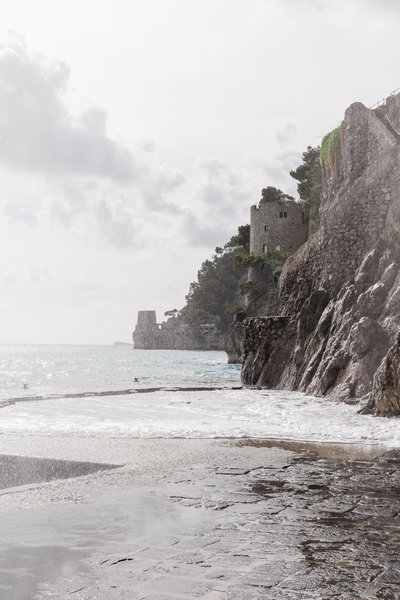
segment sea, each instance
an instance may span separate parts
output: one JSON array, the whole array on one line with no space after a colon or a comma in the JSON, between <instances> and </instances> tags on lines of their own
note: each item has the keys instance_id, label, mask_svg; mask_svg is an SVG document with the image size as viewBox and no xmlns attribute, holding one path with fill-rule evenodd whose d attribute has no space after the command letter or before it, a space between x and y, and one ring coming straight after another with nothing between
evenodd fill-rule
<instances>
[{"instance_id":1,"label":"sea","mask_svg":"<svg viewBox=\"0 0 400 600\"><path fill-rule=\"evenodd\" d=\"M240 365L230 365L224 352L156 350L138 350L127 344L110 345L0 345L0 435L5 435L155 438L255 438L306 441L322 443L377 445L389 448L400 447L400 420L360 415L358 405L347 405L297 392L262 389L242 389L240 381Z\"/></svg>"}]
</instances>

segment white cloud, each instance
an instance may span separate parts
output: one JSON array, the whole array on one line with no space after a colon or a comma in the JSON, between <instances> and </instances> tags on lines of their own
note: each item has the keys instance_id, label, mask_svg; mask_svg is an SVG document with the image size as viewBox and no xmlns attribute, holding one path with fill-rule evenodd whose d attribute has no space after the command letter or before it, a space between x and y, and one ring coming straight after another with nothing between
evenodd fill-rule
<instances>
[{"instance_id":1,"label":"white cloud","mask_svg":"<svg viewBox=\"0 0 400 600\"><path fill-rule=\"evenodd\" d=\"M181 231L185 237L186 245L196 248L213 248L228 241L227 234L227 226L222 224L223 223L216 224L212 214L210 214L210 220L206 225L202 225L194 214L187 214L181 222Z\"/></svg>"},{"instance_id":2,"label":"white cloud","mask_svg":"<svg viewBox=\"0 0 400 600\"><path fill-rule=\"evenodd\" d=\"M275 135L277 140L281 145L285 145L292 141L294 137L295 137L297 133L297 129L296 124L292 121L287 120L277 124Z\"/></svg>"},{"instance_id":3,"label":"white cloud","mask_svg":"<svg viewBox=\"0 0 400 600\"><path fill-rule=\"evenodd\" d=\"M112 244L122 248L126 247L139 246L143 245L143 241L139 236L139 230L135 225L133 216L131 212L123 202L116 203L112 204L107 202L105 198L95 203L95 218L101 230Z\"/></svg>"},{"instance_id":4,"label":"white cloud","mask_svg":"<svg viewBox=\"0 0 400 600\"><path fill-rule=\"evenodd\" d=\"M72 115L64 99L70 75L69 68L64 62L56 61L50 62L41 56L30 54L22 40L14 38L0 45L0 162L18 170L46 173L68 173L110 178L121 183L132 182L138 175L138 167L129 151L109 137L106 130L107 113L96 107L89 107L79 115Z\"/></svg>"}]
</instances>

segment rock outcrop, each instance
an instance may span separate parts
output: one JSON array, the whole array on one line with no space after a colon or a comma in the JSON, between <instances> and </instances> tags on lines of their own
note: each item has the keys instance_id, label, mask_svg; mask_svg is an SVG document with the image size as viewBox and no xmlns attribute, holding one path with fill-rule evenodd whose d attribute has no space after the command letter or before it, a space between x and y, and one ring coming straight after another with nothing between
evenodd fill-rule
<instances>
[{"instance_id":1,"label":"rock outcrop","mask_svg":"<svg viewBox=\"0 0 400 600\"><path fill-rule=\"evenodd\" d=\"M392 97L385 106L372 111L358 102L347 109L342 127L340 148L332 162L333 167L325 183L321 209L321 229L301 247L285 264L280 281L280 304L277 317L262 317L245 321L244 361L242 375L245 384L297 390L350 402L360 401L365 410L379 414L400 414L400 355L398 335L400 323L400 137L397 124L387 118L391 104L400 98Z\"/></svg>"}]
</instances>

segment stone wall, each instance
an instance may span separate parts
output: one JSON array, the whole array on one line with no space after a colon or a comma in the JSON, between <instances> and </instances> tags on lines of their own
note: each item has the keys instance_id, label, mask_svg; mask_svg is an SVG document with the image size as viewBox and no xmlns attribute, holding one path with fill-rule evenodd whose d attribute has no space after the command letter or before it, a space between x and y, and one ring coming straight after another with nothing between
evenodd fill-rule
<instances>
[{"instance_id":1,"label":"stone wall","mask_svg":"<svg viewBox=\"0 0 400 600\"><path fill-rule=\"evenodd\" d=\"M262 202L258 205L251 206L250 215L250 252L260 255L266 251L279 250L283 253L292 253L306 241L308 233L308 216L305 212L301 204L293 201L283 200L278 202Z\"/></svg>"},{"instance_id":2,"label":"stone wall","mask_svg":"<svg viewBox=\"0 0 400 600\"><path fill-rule=\"evenodd\" d=\"M183 322L182 318L176 317L172 317L160 324L157 324L156 315L156 311L139 311L136 328L133 333L134 348L139 349L164 349L187 350L227 350L227 336L222 335L213 323L199 325L199 327L194 328Z\"/></svg>"},{"instance_id":3,"label":"stone wall","mask_svg":"<svg viewBox=\"0 0 400 600\"><path fill-rule=\"evenodd\" d=\"M367 410L382 414L400 414L400 400L388 399L387 386L390 379L393 391L400 388L394 381L397 368L400 383L400 369L397 337L400 324L400 139L384 119L385 107L373 111L356 102L346 110L342 132L341 150L335 161L337 167L325 183L321 209L321 226L319 231L286 262L281 276L279 316L286 317L285 326L272 332L268 319L250 320L245 327L245 356L242 379L248 384L299 390L342 400L367 404ZM267 353L260 351L261 346L270 348ZM260 327L266 329L260 341Z\"/></svg>"}]
</instances>

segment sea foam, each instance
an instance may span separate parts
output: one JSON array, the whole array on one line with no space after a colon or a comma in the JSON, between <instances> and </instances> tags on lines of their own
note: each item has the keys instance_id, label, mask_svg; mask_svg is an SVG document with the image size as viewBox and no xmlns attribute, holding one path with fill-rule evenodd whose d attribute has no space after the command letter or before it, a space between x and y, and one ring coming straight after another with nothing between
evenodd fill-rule
<instances>
[{"instance_id":1,"label":"sea foam","mask_svg":"<svg viewBox=\"0 0 400 600\"><path fill-rule=\"evenodd\" d=\"M139 392L122 395L66 398L62 397L37 401L29 400L0 408L2 434L20 434L24 435L151 438L239 438L243 437L262 438L273 438L332 443L379 444L389 447L400 447L400 425L399 420L359 415L357 406L342 404L296 392L273 390L224 389L211 391L178 391L160 390L149 393Z\"/></svg>"}]
</instances>

